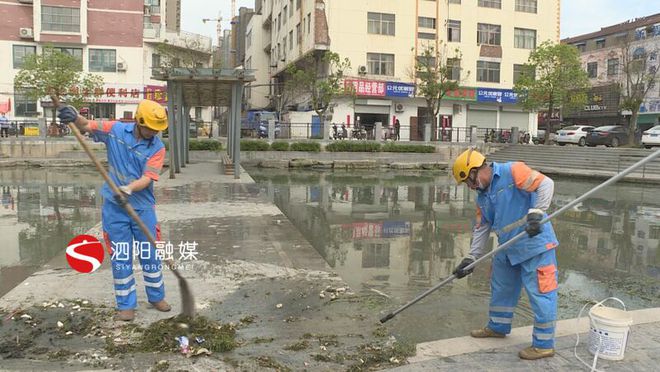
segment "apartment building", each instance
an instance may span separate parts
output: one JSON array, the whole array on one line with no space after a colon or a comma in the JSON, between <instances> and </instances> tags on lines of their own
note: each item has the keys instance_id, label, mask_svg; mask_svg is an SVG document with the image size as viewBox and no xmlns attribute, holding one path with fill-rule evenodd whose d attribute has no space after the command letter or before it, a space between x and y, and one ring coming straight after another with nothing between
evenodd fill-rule
<instances>
[{"instance_id":1,"label":"apartment building","mask_svg":"<svg viewBox=\"0 0 660 372\"><path fill-rule=\"evenodd\" d=\"M256 15L248 25L247 33L253 40L246 49L246 60L250 60L252 69L267 71L268 81L259 75L256 84L268 87L251 90L250 106L263 106L277 96L276 88L281 87L287 66L316 51L330 50L350 59L352 66L344 83L353 86L358 94L356 101L337 99L331 122L352 126L358 122L368 128L379 122L385 127L400 119L402 139L419 140L423 138L422 118L426 115L425 101L415 95L413 71L416 58L429 46L443 51L443 58L451 58L453 49L459 48L462 58L450 61L461 68L455 70L462 87L443 101L437 127L433 131L435 138L440 127L519 128L526 130L536 130L537 116L522 110L512 89L523 63L527 61L530 51L545 40L559 41L560 0L407 0L403 1L297 0L256 0L255 6ZM311 122L314 112L291 112L289 117ZM298 97L296 104L299 109L310 109L306 97Z\"/></svg>"},{"instance_id":2,"label":"apartment building","mask_svg":"<svg viewBox=\"0 0 660 372\"><path fill-rule=\"evenodd\" d=\"M132 118L136 105L141 99L149 98L165 104L167 98L165 83L151 79L152 67L158 67L162 60L157 47L163 43L169 45L170 50L198 54L203 65L208 65L210 61L212 42L210 38L180 30L180 0L126 0L122 1L80 0L8 0L0 2L0 15L4 20L0 25L0 69L5 72L0 78L0 103L12 99L12 107L8 117L13 121L33 121L40 117L50 117L53 108L48 96L34 102L21 92L14 89L14 78L22 66L25 55L43 52L43 48L49 46L79 58L83 71L100 75L104 80L103 88L90 94L88 102L89 114L96 118ZM201 120L211 120L210 109L195 108L194 116Z\"/></svg>"},{"instance_id":3,"label":"apartment building","mask_svg":"<svg viewBox=\"0 0 660 372\"><path fill-rule=\"evenodd\" d=\"M620 108L621 97L619 84L625 84L626 75L623 69L623 55L628 54L628 59L644 59L647 69L655 69L659 67L658 54L660 50L660 13L605 27L598 31L565 39L561 42L576 46L581 54L581 60L593 87L588 96L589 101L582 110L564 113L563 120L568 123L586 125L603 125L626 124L631 113ZM637 121L638 126L643 130L660 123L660 73L640 107L640 114Z\"/></svg>"}]
</instances>

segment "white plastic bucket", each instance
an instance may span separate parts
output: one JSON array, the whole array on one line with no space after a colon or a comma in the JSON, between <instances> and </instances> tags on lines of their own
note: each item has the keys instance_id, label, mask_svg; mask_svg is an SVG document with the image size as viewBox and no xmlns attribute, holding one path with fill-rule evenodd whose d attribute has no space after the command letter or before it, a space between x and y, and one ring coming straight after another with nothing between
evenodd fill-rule
<instances>
[{"instance_id":1,"label":"white plastic bucket","mask_svg":"<svg viewBox=\"0 0 660 372\"><path fill-rule=\"evenodd\" d=\"M626 310L625 305L622 301L616 298L608 298L593 306L589 311L590 323L589 341L588 345L589 351L593 356L597 354L599 358L610 360L622 360L626 349L630 328L633 322L632 317ZM603 306L602 304L610 299L618 302L623 306L623 310L615 308Z\"/></svg>"}]
</instances>

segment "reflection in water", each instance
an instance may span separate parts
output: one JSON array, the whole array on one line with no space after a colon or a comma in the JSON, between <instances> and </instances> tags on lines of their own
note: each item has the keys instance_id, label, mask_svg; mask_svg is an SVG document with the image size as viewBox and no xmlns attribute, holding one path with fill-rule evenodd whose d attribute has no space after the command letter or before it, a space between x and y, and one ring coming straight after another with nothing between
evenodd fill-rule
<instances>
[{"instance_id":1,"label":"reflection in water","mask_svg":"<svg viewBox=\"0 0 660 372\"><path fill-rule=\"evenodd\" d=\"M99 221L99 193L100 179L94 172L69 171L38 169L2 169L0 173L0 188L2 192L2 203L0 210L0 297L56 255L64 252L67 243L73 236L83 233Z\"/></svg>"},{"instance_id":2,"label":"reflection in water","mask_svg":"<svg viewBox=\"0 0 660 372\"><path fill-rule=\"evenodd\" d=\"M429 287L446 277L468 251L475 208L474 204L475 194L463 186L457 186L445 175L418 175L368 174L358 177L343 173L275 173L271 171L255 170L250 173L276 204L299 229L340 276L356 289L374 288L391 295L399 302L406 302L425 287ZM554 224L560 243L558 256L561 273L560 318L575 317L584 300L614 295L620 297L632 308L660 306L659 290L660 268L660 199L648 188L618 185L608 190L559 217ZM453 282L452 288L430 297L426 305L418 305L417 314L443 312L453 320L466 319L463 325L450 324L451 330L412 326L415 334L409 336L417 341L464 334L470 326L480 326L485 316L489 296L488 269L484 264L469 279ZM594 187L596 183L556 180L556 196L550 209L555 210ZM518 321L529 324L532 316L526 300L517 312ZM405 328L414 320L400 320L402 333L413 332ZM493 234L490 247L497 243Z\"/></svg>"}]
</instances>

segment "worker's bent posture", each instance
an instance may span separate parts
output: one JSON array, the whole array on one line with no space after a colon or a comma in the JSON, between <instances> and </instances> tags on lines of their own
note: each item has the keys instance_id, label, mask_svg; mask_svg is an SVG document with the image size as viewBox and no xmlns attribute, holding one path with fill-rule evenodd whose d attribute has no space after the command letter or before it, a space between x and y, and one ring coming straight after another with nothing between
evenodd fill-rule
<instances>
[{"instance_id":1,"label":"worker's bent posture","mask_svg":"<svg viewBox=\"0 0 660 372\"><path fill-rule=\"evenodd\" d=\"M166 129L168 125L166 111L160 104L149 100L144 100L139 103L135 116L136 123L117 121L89 121L83 117L71 106L63 106L58 109L58 116L62 122L72 122L83 132L89 132L95 141L106 143L110 177L124 193L128 201L154 237L158 240L159 236L155 210L155 199L153 191L153 182L158 180L165 156L165 148L157 133ZM102 188L101 193L104 199L102 210L102 223L106 245L111 254L114 287L118 311L116 319L130 321L134 319L137 304L136 283L133 273L133 257L138 255L142 268L148 301L159 311L168 311L172 308L165 300L165 291L160 260L155 249L137 225L125 211L106 182Z\"/></svg>"},{"instance_id":2,"label":"worker's bent posture","mask_svg":"<svg viewBox=\"0 0 660 372\"><path fill-rule=\"evenodd\" d=\"M554 339L557 302L557 264L555 252L558 242L551 223L540 224L552 199L554 188L553 180L530 168L522 162L496 163L487 164L484 156L475 150L469 149L458 156L453 165L453 174L458 184L465 182L471 190L477 190L477 216L469 253L454 270L456 277L461 278L471 273L466 267L484 254L485 246L491 231L497 233L499 245L503 244L522 231L529 234L494 256L492 266L490 311L487 327L470 332L472 337L503 337L511 331L514 310L520 297L522 286L526 290L534 315L532 346L520 351L519 356L523 359L536 359L554 356Z\"/></svg>"}]
</instances>

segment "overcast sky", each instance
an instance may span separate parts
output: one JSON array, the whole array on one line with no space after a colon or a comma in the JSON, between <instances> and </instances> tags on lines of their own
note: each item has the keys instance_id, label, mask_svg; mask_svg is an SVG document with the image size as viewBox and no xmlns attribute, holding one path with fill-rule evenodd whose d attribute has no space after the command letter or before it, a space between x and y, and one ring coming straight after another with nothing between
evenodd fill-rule
<instances>
[{"instance_id":1,"label":"overcast sky","mask_svg":"<svg viewBox=\"0 0 660 372\"><path fill-rule=\"evenodd\" d=\"M660 12L660 1L654 0L562 0L561 9L561 38L574 36L599 30L602 27L622 22L633 18L645 16ZM213 37L215 45L216 41L216 22L203 23L202 18L217 18L220 10L225 20L222 28L229 28L229 15L231 11L231 0L182 0L182 29L188 31L202 34ZM243 6L254 8L254 0L236 0L237 9Z\"/></svg>"}]
</instances>

